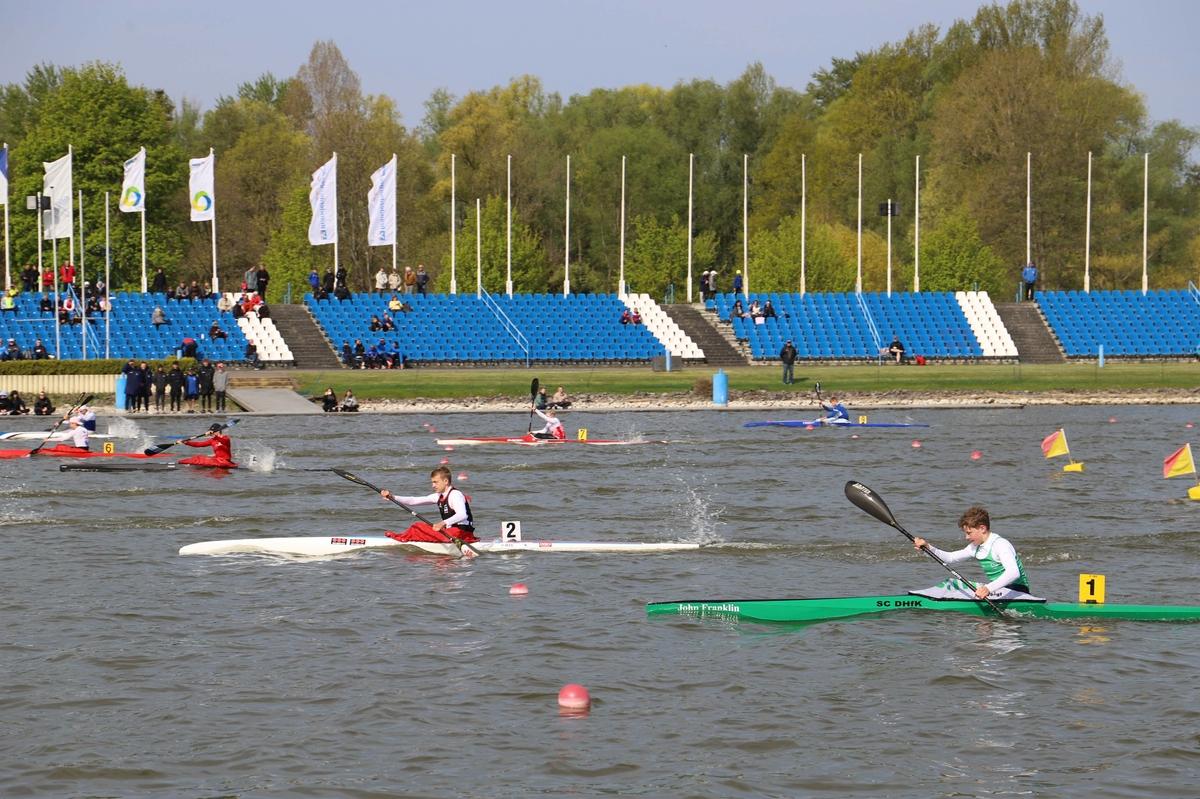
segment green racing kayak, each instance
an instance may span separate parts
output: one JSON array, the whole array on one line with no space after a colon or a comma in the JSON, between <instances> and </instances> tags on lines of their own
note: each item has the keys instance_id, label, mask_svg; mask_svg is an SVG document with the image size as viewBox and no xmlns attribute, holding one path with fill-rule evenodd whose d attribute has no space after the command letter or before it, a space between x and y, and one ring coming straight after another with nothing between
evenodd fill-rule
<instances>
[{"instance_id":1,"label":"green racing kayak","mask_svg":"<svg viewBox=\"0 0 1200 799\"><path fill-rule=\"evenodd\" d=\"M757 622L808 623L903 611L932 612L954 612L983 617L996 617L997 611L986 602L962 599L934 599L913 595L779 599L678 601L647 604L647 615L676 615L703 618L733 618ZM1177 622L1200 622L1200 606L1142 605L1010 601L995 603L1006 616L1066 620L1078 619Z\"/></svg>"}]
</instances>

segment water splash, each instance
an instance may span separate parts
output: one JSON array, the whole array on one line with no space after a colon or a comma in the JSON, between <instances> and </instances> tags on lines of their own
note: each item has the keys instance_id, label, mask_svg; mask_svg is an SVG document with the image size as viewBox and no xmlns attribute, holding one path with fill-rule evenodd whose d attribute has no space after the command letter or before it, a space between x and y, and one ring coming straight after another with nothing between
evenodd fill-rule
<instances>
[{"instance_id":1,"label":"water splash","mask_svg":"<svg viewBox=\"0 0 1200 799\"><path fill-rule=\"evenodd\" d=\"M682 522L680 536L682 540L700 543L712 543L725 541L725 537L721 533L721 529L727 524L719 519L725 510L724 506L713 505L708 498L713 492L714 487L701 477L696 485L689 483L683 474L676 474L675 479L682 489L676 494L678 498L674 504L675 517Z\"/></svg>"},{"instance_id":2,"label":"water splash","mask_svg":"<svg viewBox=\"0 0 1200 799\"><path fill-rule=\"evenodd\" d=\"M125 417L113 417L109 419L108 428L108 435L118 438L123 438L136 439L147 438L147 434L142 430L135 420Z\"/></svg>"},{"instance_id":3,"label":"water splash","mask_svg":"<svg viewBox=\"0 0 1200 799\"><path fill-rule=\"evenodd\" d=\"M257 472L264 473L274 472L276 467L276 451L272 448L262 444L254 443L240 443L235 458L241 467Z\"/></svg>"}]
</instances>

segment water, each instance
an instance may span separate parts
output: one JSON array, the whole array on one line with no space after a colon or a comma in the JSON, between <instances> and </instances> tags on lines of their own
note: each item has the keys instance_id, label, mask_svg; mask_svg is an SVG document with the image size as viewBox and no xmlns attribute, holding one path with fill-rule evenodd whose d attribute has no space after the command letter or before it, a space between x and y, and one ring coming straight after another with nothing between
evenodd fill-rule
<instances>
[{"instance_id":1,"label":"water","mask_svg":"<svg viewBox=\"0 0 1200 799\"><path fill-rule=\"evenodd\" d=\"M946 574L895 531L851 506L841 494L846 479L859 479L882 494L904 527L949 549L961 540L954 522L968 503L988 505L995 529L1018 544L1037 594L1070 601L1081 572L1106 574L1111 602L1199 604L1200 505L1186 500L1187 479L1161 480L1161 459L1194 436L1195 407L873 411L872 419L929 421L931 429L845 431L741 428L741 422L779 414L720 412L568 414L568 427L586 425L594 438L641 433L682 442L665 448L437 448L434 437L519 433L524 414L247 418L235 429L235 454L252 453L258 468L222 477L200 473L61 474L55 461L0 461L0 536L4 543L0 793L3 797L492 797L625 795L655 797L1195 797L1200 776L1200 625L989 620L896 615L788 629L724 621L645 617L646 601L890 593L934 584ZM340 466L392 489L418 494L441 457L448 457L489 536L507 519L521 519L526 538L726 541L756 544L661 556L532 554L461 561L377 551L306 562L255 556L179 557L178 546L200 540L403 529L408 516L360 487L313 468ZM1085 474L1068 474L1041 456L1039 441L1061 425ZM587 685L594 702L587 715L561 715L554 698L568 681ZM140 422L147 432L187 434L183 419ZM531 588L524 599L507 594L518 580Z\"/></svg>"}]
</instances>

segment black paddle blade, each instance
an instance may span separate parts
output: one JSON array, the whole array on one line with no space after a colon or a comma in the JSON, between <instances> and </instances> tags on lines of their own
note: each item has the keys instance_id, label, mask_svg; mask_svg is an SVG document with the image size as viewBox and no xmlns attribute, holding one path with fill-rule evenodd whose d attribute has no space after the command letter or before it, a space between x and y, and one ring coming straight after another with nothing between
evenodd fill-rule
<instances>
[{"instance_id":1,"label":"black paddle blade","mask_svg":"<svg viewBox=\"0 0 1200 799\"><path fill-rule=\"evenodd\" d=\"M530 390L531 401L535 400L539 390L540 383L538 378L534 378L531 383Z\"/></svg>"},{"instance_id":2,"label":"black paddle blade","mask_svg":"<svg viewBox=\"0 0 1200 799\"><path fill-rule=\"evenodd\" d=\"M882 522L897 529L901 529L894 516L882 498L871 489L858 481L849 481L845 484L844 491L847 498L858 507Z\"/></svg>"}]
</instances>

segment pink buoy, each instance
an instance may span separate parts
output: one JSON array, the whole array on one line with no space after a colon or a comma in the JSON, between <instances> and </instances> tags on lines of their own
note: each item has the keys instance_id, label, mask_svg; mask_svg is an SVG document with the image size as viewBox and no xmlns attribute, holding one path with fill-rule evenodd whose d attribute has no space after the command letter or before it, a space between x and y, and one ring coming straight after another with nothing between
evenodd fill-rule
<instances>
[{"instance_id":1,"label":"pink buoy","mask_svg":"<svg viewBox=\"0 0 1200 799\"><path fill-rule=\"evenodd\" d=\"M515 596L523 596L529 594L529 588L523 583L519 582L512 585L509 590L509 594Z\"/></svg>"},{"instance_id":2,"label":"pink buoy","mask_svg":"<svg viewBox=\"0 0 1200 799\"><path fill-rule=\"evenodd\" d=\"M982 452L979 450L973 450L970 454L970 460L978 460L982 458Z\"/></svg>"},{"instance_id":3,"label":"pink buoy","mask_svg":"<svg viewBox=\"0 0 1200 799\"><path fill-rule=\"evenodd\" d=\"M805 428L807 430L813 430L814 428L814 426L810 424L808 425L806 425Z\"/></svg>"},{"instance_id":4,"label":"pink buoy","mask_svg":"<svg viewBox=\"0 0 1200 799\"><path fill-rule=\"evenodd\" d=\"M1189 422L1185 424L1186 429L1191 429L1194 427L1194 423Z\"/></svg>"},{"instance_id":5,"label":"pink buoy","mask_svg":"<svg viewBox=\"0 0 1200 799\"><path fill-rule=\"evenodd\" d=\"M584 710L590 707L590 696L587 690L584 686L577 684L566 684L560 690L558 696L558 705L563 708L571 710Z\"/></svg>"},{"instance_id":6,"label":"pink buoy","mask_svg":"<svg viewBox=\"0 0 1200 799\"><path fill-rule=\"evenodd\" d=\"M858 439L860 435L856 434L852 434L851 437L853 439Z\"/></svg>"},{"instance_id":7,"label":"pink buoy","mask_svg":"<svg viewBox=\"0 0 1200 799\"><path fill-rule=\"evenodd\" d=\"M468 476L466 472L459 472L456 478L459 481L468 481Z\"/></svg>"},{"instance_id":8,"label":"pink buoy","mask_svg":"<svg viewBox=\"0 0 1200 799\"><path fill-rule=\"evenodd\" d=\"M454 451L454 447L448 445L443 448L443 450L449 452Z\"/></svg>"},{"instance_id":9,"label":"pink buoy","mask_svg":"<svg viewBox=\"0 0 1200 799\"><path fill-rule=\"evenodd\" d=\"M1114 424L1118 422L1116 417L1109 417L1108 421L1110 424Z\"/></svg>"},{"instance_id":10,"label":"pink buoy","mask_svg":"<svg viewBox=\"0 0 1200 799\"><path fill-rule=\"evenodd\" d=\"M430 433L436 433L437 431L435 427L431 425L427 428Z\"/></svg>"},{"instance_id":11,"label":"pink buoy","mask_svg":"<svg viewBox=\"0 0 1200 799\"><path fill-rule=\"evenodd\" d=\"M443 465L449 464L449 458L445 457L442 457L439 463Z\"/></svg>"},{"instance_id":12,"label":"pink buoy","mask_svg":"<svg viewBox=\"0 0 1200 799\"><path fill-rule=\"evenodd\" d=\"M922 443L918 440L913 440L911 445L914 449L922 447Z\"/></svg>"}]
</instances>

